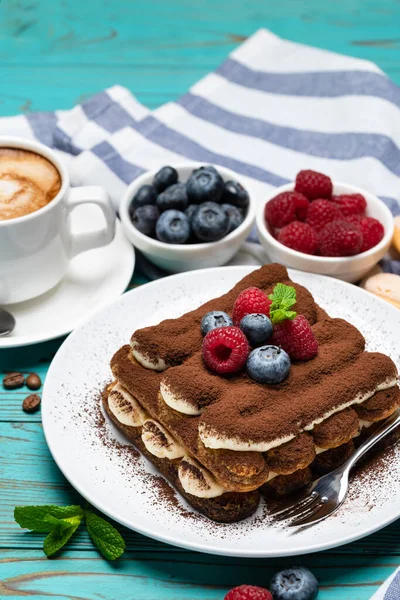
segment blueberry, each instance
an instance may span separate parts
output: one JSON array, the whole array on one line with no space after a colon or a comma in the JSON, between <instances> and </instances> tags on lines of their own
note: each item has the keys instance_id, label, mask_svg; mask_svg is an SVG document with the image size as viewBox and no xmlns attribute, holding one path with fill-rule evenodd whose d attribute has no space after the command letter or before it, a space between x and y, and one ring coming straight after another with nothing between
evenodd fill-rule
<instances>
[{"instance_id":1,"label":"blueberry","mask_svg":"<svg viewBox=\"0 0 400 600\"><path fill-rule=\"evenodd\" d=\"M172 244L183 244L187 242L190 236L190 225L189 220L183 212L176 210L168 210L162 213L157 222L156 227L156 236L160 241Z\"/></svg>"},{"instance_id":2,"label":"blueberry","mask_svg":"<svg viewBox=\"0 0 400 600\"><path fill-rule=\"evenodd\" d=\"M169 187L178 182L178 173L173 167L169 166L165 166L158 171L154 177L153 184L159 194Z\"/></svg>"},{"instance_id":3,"label":"blueberry","mask_svg":"<svg viewBox=\"0 0 400 600\"><path fill-rule=\"evenodd\" d=\"M183 183L176 183L168 188L157 196L156 204L160 211L161 212L168 210L174 209L183 211L187 208L188 204L188 199L186 189L186 185Z\"/></svg>"},{"instance_id":4,"label":"blueberry","mask_svg":"<svg viewBox=\"0 0 400 600\"><path fill-rule=\"evenodd\" d=\"M222 177L219 174L214 167L204 167L194 171L186 183L187 192L190 203L199 204L208 201L218 202L221 197L224 185Z\"/></svg>"},{"instance_id":5,"label":"blueberry","mask_svg":"<svg viewBox=\"0 0 400 600\"><path fill-rule=\"evenodd\" d=\"M185 213L189 219L191 221L195 212L196 212L199 207L199 206L195 204L191 204L185 209Z\"/></svg>"},{"instance_id":6,"label":"blueberry","mask_svg":"<svg viewBox=\"0 0 400 600\"><path fill-rule=\"evenodd\" d=\"M204 316L201 322L201 331L204 337L209 331L221 327L233 326L233 322L230 316L226 313L222 311L211 311Z\"/></svg>"},{"instance_id":7,"label":"blueberry","mask_svg":"<svg viewBox=\"0 0 400 600\"><path fill-rule=\"evenodd\" d=\"M155 204L157 196L157 193L155 189L152 185L142 185L138 190L133 198L131 205L131 209L132 211L140 206L148 205L151 204Z\"/></svg>"},{"instance_id":8,"label":"blueberry","mask_svg":"<svg viewBox=\"0 0 400 600\"><path fill-rule=\"evenodd\" d=\"M273 333L273 326L270 319L264 314L257 313L259 314L249 314L243 317L240 323L240 327L246 336L251 346L255 347L266 343Z\"/></svg>"},{"instance_id":9,"label":"blueberry","mask_svg":"<svg viewBox=\"0 0 400 600\"><path fill-rule=\"evenodd\" d=\"M239 225L243 222L244 218L243 214L237 207L230 204L222 204L222 207L229 219L229 225L228 234L234 230L239 227Z\"/></svg>"},{"instance_id":10,"label":"blueberry","mask_svg":"<svg viewBox=\"0 0 400 600\"><path fill-rule=\"evenodd\" d=\"M224 183L224 187L222 197L222 202L230 204L242 209L247 209L249 202L249 197L248 193L244 187L240 183L233 181L228 181Z\"/></svg>"},{"instance_id":11,"label":"blueberry","mask_svg":"<svg viewBox=\"0 0 400 600\"><path fill-rule=\"evenodd\" d=\"M272 345L266 345L252 351L247 359L246 366L247 372L250 378L260 383L276 384L282 382L289 374L291 364L290 359L287 353L279 347Z\"/></svg>"},{"instance_id":12,"label":"blueberry","mask_svg":"<svg viewBox=\"0 0 400 600\"><path fill-rule=\"evenodd\" d=\"M191 225L195 236L200 242L212 242L221 239L227 234L229 226L229 219L222 207L214 202L205 202L199 206L197 210L192 217Z\"/></svg>"},{"instance_id":13,"label":"blueberry","mask_svg":"<svg viewBox=\"0 0 400 600\"><path fill-rule=\"evenodd\" d=\"M273 596L274 600L313 600L317 597L319 588L317 579L308 569L301 567L294 567L276 573L272 578L270 585L270 590Z\"/></svg>"},{"instance_id":14,"label":"blueberry","mask_svg":"<svg viewBox=\"0 0 400 600\"><path fill-rule=\"evenodd\" d=\"M140 206L136 208L131 216L132 222L137 229L144 234L151 237L154 237L155 233L156 224L159 217L159 212L156 206L152 205L146 205L144 206Z\"/></svg>"},{"instance_id":15,"label":"blueberry","mask_svg":"<svg viewBox=\"0 0 400 600\"><path fill-rule=\"evenodd\" d=\"M197 173L201 171L210 171L218 175L218 172L216 168L211 165L204 165L200 167L197 167L199 168L193 170L193 174Z\"/></svg>"}]
</instances>

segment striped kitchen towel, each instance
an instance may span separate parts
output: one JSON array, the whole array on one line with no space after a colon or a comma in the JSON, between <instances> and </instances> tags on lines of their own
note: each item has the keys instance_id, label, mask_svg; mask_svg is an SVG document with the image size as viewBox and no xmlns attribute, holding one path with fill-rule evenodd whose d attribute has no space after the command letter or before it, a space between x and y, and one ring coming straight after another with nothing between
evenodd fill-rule
<instances>
[{"instance_id":1,"label":"striped kitchen towel","mask_svg":"<svg viewBox=\"0 0 400 600\"><path fill-rule=\"evenodd\" d=\"M398 570L390 577L386 581L372 597L371 600L400 600L400 569L396 569Z\"/></svg>"},{"instance_id":2,"label":"striped kitchen towel","mask_svg":"<svg viewBox=\"0 0 400 600\"><path fill-rule=\"evenodd\" d=\"M59 111L0 119L0 133L11 133L36 138L60 151L67 159L73 183L77 185L98 183L106 187L117 210L119 200L128 183L148 169L187 159L226 166L240 174L259 203L270 189L294 179L299 169L310 168L327 173L334 179L365 187L383 199L395 215L400 213L400 89L373 63L286 41L265 30L259 30L229 56L219 68L195 84L186 95L151 112L138 102L128 90L116 85L69 111Z\"/></svg>"}]
</instances>

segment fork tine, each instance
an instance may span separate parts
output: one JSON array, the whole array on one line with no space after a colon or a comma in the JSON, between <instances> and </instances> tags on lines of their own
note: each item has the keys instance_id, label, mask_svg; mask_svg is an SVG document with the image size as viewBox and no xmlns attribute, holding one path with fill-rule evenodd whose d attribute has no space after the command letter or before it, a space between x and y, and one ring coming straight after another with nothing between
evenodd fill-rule
<instances>
[{"instance_id":1,"label":"fork tine","mask_svg":"<svg viewBox=\"0 0 400 600\"><path fill-rule=\"evenodd\" d=\"M311 493L304 496L297 500L291 502L290 505L287 505L283 508L280 507L270 512L269 511L269 515L273 517L283 517L283 516L306 506L314 502L318 495L314 492Z\"/></svg>"},{"instance_id":2,"label":"fork tine","mask_svg":"<svg viewBox=\"0 0 400 600\"><path fill-rule=\"evenodd\" d=\"M295 519L301 518L309 514L313 511L318 510L321 504L321 501L318 495L312 499L313 500L305 505L293 507L295 508L289 513L285 513L284 515L280 515L275 519L277 522L284 521L291 521Z\"/></svg>"},{"instance_id":3,"label":"fork tine","mask_svg":"<svg viewBox=\"0 0 400 600\"><path fill-rule=\"evenodd\" d=\"M329 516L335 512L340 507L333 507L328 501L319 505L318 509L310 514L302 516L293 520L289 525L289 527L302 527L308 525L313 525Z\"/></svg>"},{"instance_id":4,"label":"fork tine","mask_svg":"<svg viewBox=\"0 0 400 600\"><path fill-rule=\"evenodd\" d=\"M294 515L288 524L288 527L297 526L308 520L314 518L315 514L319 512L324 508L326 503L322 499L318 499L320 500L315 504L300 513Z\"/></svg>"}]
</instances>

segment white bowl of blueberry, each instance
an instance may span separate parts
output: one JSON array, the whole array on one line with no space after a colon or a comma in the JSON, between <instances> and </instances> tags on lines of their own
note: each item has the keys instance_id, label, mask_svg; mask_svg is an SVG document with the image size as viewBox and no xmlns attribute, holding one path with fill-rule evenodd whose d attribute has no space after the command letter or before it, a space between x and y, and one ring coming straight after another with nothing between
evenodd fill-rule
<instances>
[{"instance_id":1,"label":"white bowl of blueberry","mask_svg":"<svg viewBox=\"0 0 400 600\"><path fill-rule=\"evenodd\" d=\"M121 202L120 215L124 231L129 240L152 262L159 267L171 272L177 272L223 265L233 257L250 232L253 224L255 214L254 203L234 172L225 168L188 162L147 172L130 184Z\"/></svg>"}]
</instances>

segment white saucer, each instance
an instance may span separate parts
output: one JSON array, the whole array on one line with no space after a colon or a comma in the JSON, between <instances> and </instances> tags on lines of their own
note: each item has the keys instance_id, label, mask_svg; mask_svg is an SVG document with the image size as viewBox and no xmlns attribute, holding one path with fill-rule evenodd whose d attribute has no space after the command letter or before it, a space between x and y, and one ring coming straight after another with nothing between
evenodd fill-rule
<instances>
[{"instance_id":1,"label":"white saucer","mask_svg":"<svg viewBox=\"0 0 400 600\"><path fill-rule=\"evenodd\" d=\"M81 321L106 304L116 299L127 287L132 276L135 262L135 255L133 247L123 234L120 222L117 220L116 234L112 243L107 246L89 251L77 256L71 261L68 271L62 281L53 289L37 298L4 307L13 314L16 320L16 326L12 334L6 337L0 337L0 349L27 345L53 339L69 333L79 325ZM78 223L74 229L83 229Z\"/></svg>"},{"instance_id":2,"label":"white saucer","mask_svg":"<svg viewBox=\"0 0 400 600\"><path fill-rule=\"evenodd\" d=\"M108 360L122 344L128 343L133 330L179 315L228 290L254 268L241 266L200 270L168 277L139 287L120 297L104 310L92 316L66 339L53 360L47 375L42 396L42 422L48 446L59 468L79 493L100 510L125 526L158 540L189 549L216 554L245 557L264 557L291 556L327 549L353 541L376 531L400 517L400 447L379 474L364 474L351 484L349 496L340 511L316 526L295 533L271 524L262 504L254 516L242 522L229 525L217 524L200 516L182 499L177 499L178 507L165 501L153 476L158 471L145 459L132 456L130 445L107 418L104 423L100 412L100 392L112 377ZM400 366L399 346L400 324L396 308L359 288L335 279L312 274L290 271L292 279L306 286L329 314L349 320L364 333L370 351L379 351L389 355Z\"/></svg>"}]
</instances>

